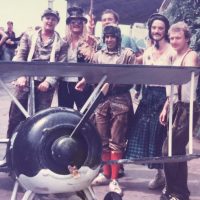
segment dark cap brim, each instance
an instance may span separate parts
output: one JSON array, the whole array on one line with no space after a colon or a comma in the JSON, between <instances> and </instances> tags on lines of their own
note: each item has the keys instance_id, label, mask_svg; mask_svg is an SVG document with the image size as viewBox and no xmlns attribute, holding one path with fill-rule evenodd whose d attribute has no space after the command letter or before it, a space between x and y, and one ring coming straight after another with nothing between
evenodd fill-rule
<instances>
[{"instance_id":1,"label":"dark cap brim","mask_svg":"<svg viewBox=\"0 0 200 200\"><path fill-rule=\"evenodd\" d=\"M69 24L72 19L80 19L84 21L86 24L88 20L86 19L88 18L82 17L68 17L66 20L66 24Z\"/></svg>"},{"instance_id":2,"label":"dark cap brim","mask_svg":"<svg viewBox=\"0 0 200 200\"><path fill-rule=\"evenodd\" d=\"M58 23L60 19L56 14L52 13L47 13L43 15L42 18L46 16L54 16L58 21Z\"/></svg>"}]
</instances>

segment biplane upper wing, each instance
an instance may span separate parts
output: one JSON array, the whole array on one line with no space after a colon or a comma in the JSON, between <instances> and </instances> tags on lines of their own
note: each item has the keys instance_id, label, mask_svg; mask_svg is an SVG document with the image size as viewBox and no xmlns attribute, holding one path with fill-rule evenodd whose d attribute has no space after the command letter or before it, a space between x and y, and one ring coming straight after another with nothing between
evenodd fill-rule
<instances>
[{"instance_id":1,"label":"biplane upper wing","mask_svg":"<svg viewBox=\"0 0 200 200\"><path fill-rule=\"evenodd\" d=\"M77 63L60 63L38 62L0 62L0 78L3 80L14 80L20 76L55 76L62 77L60 76L77 77L85 77L89 83L97 83L105 75L107 75L107 82L111 83L126 84L156 84L160 85L173 84L181 84L185 83L189 81L191 77L191 72L199 73L200 69L197 67L182 67L160 66L134 65L125 65L103 64Z\"/></svg>"}]
</instances>

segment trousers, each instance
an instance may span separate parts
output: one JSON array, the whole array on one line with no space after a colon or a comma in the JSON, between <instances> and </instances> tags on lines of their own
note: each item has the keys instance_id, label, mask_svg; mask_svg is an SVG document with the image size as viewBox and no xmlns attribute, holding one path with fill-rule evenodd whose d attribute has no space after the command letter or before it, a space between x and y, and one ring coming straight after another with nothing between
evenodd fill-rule
<instances>
[{"instance_id":1,"label":"trousers","mask_svg":"<svg viewBox=\"0 0 200 200\"><path fill-rule=\"evenodd\" d=\"M177 102L174 106L173 118L172 133L172 155L185 155L186 153L186 146L188 142L189 138L189 103ZM167 192L176 196L181 199L185 200L189 199L190 193L187 183L188 177L188 171L187 162L179 162L175 163L165 163L164 165L164 169L166 180L166 188ZM200 106L195 103L194 106L193 125L195 125L196 121L197 121L200 110ZM168 156L168 137L164 142L162 151L164 156Z\"/></svg>"},{"instance_id":2,"label":"trousers","mask_svg":"<svg viewBox=\"0 0 200 200\"><path fill-rule=\"evenodd\" d=\"M131 112L132 108L130 93L126 93L118 96L108 96L103 102L99 104L95 112L95 122L96 126L101 138L104 152L105 151L109 151L109 150L122 152L124 149L126 145L126 136L128 128L130 112Z\"/></svg>"}]
</instances>

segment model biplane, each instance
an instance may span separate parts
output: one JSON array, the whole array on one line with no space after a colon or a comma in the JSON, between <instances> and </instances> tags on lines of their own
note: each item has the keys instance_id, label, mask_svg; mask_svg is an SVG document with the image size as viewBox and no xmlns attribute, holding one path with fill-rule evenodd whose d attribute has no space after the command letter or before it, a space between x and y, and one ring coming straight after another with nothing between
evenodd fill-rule
<instances>
[{"instance_id":1,"label":"model biplane","mask_svg":"<svg viewBox=\"0 0 200 200\"><path fill-rule=\"evenodd\" d=\"M73 192L78 192L83 200L95 200L97 199L91 187L91 183L98 174L102 164L101 157L101 142L96 130L88 119L91 114L106 91L109 83L132 84L149 84L170 85L173 92L173 85L179 85L188 82L191 78L192 84L195 74L199 74L200 68L184 67L156 66L132 65L111 65L89 64L67 63L31 62L0 62L0 84L15 102L26 117L26 120L19 125L14 132L11 139L1 139L0 143L7 143L7 149L6 156L8 160L7 166L0 166L1 171L12 173L15 179L15 183L12 194L11 200L17 200L18 187L22 187L25 191L23 200L30 200L35 198L39 195L64 193ZM88 82L97 84L96 88L80 112L72 109L58 107L44 110L34 114L34 98L29 106L29 112L23 108L6 85L5 82L14 80L20 76L56 76L85 77ZM179 162L199 158L200 155L193 154L192 149L192 129L190 129L189 154L185 156L171 156L171 135L169 135L169 157L145 158L133 160L120 160L119 163L137 164L152 163ZM30 97L32 97L34 89L32 84L30 91ZM170 112L170 118L172 118L172 103L171 101ZM192 114L189 122L192 127ZM192 103L190 107L192 113ZM195 87L191 84L192 89ZM193 101L191 96L191 102Z\"/></svg>"}]
</instances>

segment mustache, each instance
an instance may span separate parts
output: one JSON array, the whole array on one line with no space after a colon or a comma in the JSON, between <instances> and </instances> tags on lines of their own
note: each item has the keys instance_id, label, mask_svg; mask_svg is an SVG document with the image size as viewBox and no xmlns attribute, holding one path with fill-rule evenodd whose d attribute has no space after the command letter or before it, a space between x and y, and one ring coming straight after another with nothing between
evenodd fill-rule
<instances>
[{"instance_id":1,"label":"mustache","mask_svg":"<svg viewBox=\"0 0 200 200\"><path fill-rule=\"evenodd\" d=\"M162 36L162 35L158 33L156 33L152 35L156 36Z\"/></svg>"}]
</instances>

